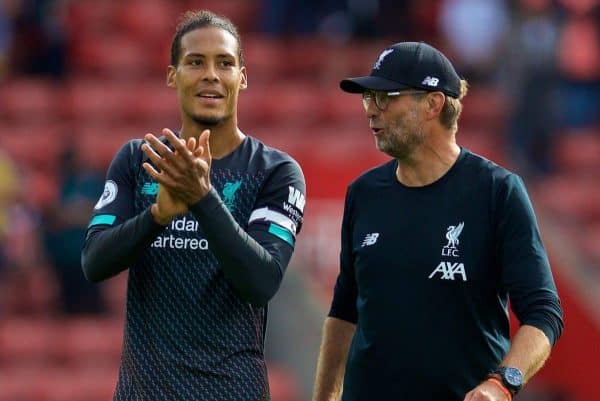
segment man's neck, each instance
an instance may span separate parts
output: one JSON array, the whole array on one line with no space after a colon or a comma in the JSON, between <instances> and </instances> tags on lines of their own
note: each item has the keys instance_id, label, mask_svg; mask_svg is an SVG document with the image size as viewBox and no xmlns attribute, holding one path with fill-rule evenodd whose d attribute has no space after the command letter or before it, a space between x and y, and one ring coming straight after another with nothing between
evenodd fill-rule
<instances>
[{"instance_id":1,"label":"man's neck","mask_svg":"<svg viewBox=\"0 0 600 401\"><path fill-rule=\"evenodd\" d=\"M428 185L438 180L447 173L457 160L460 153L460 147L456 144L454 135L448 133L449 136L443 137L440 140L434 141L430 138L416 149L412 154L402 159L398 159L398 165L396 171L396 177L401 184L410 187L419 187Z\"/></svg>"},{"instance_id":2,"label":"man's neck","mask_svg":"<svg viewBox=\"0 0 600 401\"><path fill-rule=\"evenodd\" d=\"M181 130L181 137L187 140L192 137L198 139L201 133L206 129L210 130L210 137L209 141L211 154L213 159L220 159L226 156L232 152L241 144L245 137L245 136L235 124L227 124L212 126L205 126L194 123L195 124L184 125Z\"/></svg>"}]
</instances>

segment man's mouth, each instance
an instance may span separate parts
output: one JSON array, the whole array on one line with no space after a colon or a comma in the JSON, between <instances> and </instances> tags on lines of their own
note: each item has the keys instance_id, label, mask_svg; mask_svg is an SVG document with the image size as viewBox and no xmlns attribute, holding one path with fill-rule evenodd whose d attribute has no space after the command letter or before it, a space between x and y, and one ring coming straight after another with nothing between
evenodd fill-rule
<instances>
[{"instance_id":1,"label":"man's mouth","mask_svg":"<svg viewBox=\"0 0 600 401\"><path fill-rule=\"evenodd\" d=\"M205 99L220 99L224 98L224 96L218 92L214 91L203 91L196 94L196 97L199 97Z\"/></svg>"}]
</instances>

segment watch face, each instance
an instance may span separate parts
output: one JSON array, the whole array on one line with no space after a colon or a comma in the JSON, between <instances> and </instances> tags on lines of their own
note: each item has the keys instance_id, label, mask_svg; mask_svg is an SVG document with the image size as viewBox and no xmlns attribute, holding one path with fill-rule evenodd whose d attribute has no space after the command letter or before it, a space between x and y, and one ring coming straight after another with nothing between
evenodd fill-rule
<instances>
[{"instance_id":1,"label":"watch face","mask_svg":"<svg viewBox=\"0 0 600 401\"><path fill-rule=\"evenodd\" d=\"M506 380L511 386L520 387L522 384L522 374L520 370L515 368L506 368L504 376Z\"/></svg>"}]
</instances>

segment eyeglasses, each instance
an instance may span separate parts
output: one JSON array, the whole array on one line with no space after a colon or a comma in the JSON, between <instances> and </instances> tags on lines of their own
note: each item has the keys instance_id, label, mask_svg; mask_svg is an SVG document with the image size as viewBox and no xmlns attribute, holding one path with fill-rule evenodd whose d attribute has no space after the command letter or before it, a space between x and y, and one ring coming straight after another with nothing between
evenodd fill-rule
<instances>
[{"instance_id":1,"label":"eyeglasses","mask_svg":"<svg viewBox=\"0 0 600 401\"><path fill-rule=\"evenodd\" d=\"M392 97L395 97L405 95L411 95L427 93L427 91L411 90L388 92L376 91L368 90L362 93L362 102L365 109L368 109L369 102L373 100L377 108L381 111L385 111L390 103Z\"/></svg>"}]
</instances>

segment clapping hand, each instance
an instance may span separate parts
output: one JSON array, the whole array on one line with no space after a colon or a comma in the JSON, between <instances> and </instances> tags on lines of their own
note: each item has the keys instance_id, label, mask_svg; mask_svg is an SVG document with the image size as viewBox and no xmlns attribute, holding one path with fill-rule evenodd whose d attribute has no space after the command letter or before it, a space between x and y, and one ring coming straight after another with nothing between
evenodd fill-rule
<instances>
[{"instance_id":1,"label":"clapping hand","mask_svg":"<svg viewBox=\"0 0 600 401\"><path fill-rule=\"evenodd\" d=\"M163 133L173 150L159 140L155 135L148 134L144 137L147 142L142 145L143 151L153 163L144 162L143 167L152 178L159 183L159 191L156 206L153 211L155 218L160 222L170 221L174 216L187 212L187 207L201 200L211 189L210 175L211 157L209 142L210 130L203 131L198 140L193 137L186 141L177 137L170 129L164 129Z\"/></svg>"}]
</instances>

